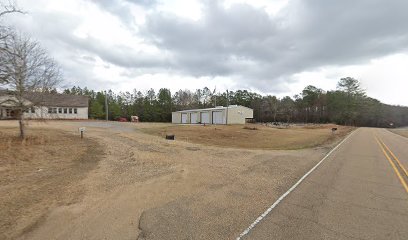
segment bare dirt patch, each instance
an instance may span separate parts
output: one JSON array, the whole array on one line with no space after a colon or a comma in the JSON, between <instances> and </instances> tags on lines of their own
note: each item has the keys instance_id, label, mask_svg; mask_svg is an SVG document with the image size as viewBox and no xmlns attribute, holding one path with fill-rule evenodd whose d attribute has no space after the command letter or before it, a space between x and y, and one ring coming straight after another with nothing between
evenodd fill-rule
<instances>
[{"instance_id":1,"label":"bare dirt patch","mask_svg":"<svg viewBox=\"0 0 408 240\"><path fill-rule=\"evenodd\" d=\"M14 239L20 235L30 231L43 221L49 209L56 206L69 205L79 201L84 194L84 190L80 182L90 170L95 168L103 151L95 140L79 141L77 136L59 130L30 129L27 138L22 142L17 136L18 128L8 127L0 129L0 239Z\"/></svg>"},{"instance_id":2,"label":"bare dirt patch","mask_svg":"<svg viewBox=\"0 0 408 240\"><path fill-rule=\"evenodd\" d=\"M343 137L351 131L351 127L340 126L328 124L322 125L309 125L301 127L297 126L283 129L269 127L261 125L249 124L245 125L231 125L227 126L223 125L209 125L205 126L201 125L171 125L153 126L150 128L144 127L143 131L147 133L163 137L167 134L175 134L177 140L185 141L189 142L222 147L226 147L252 149L290 150L308 148L314 147L329 143ZM338 129L336 133L332 133L333 126Z\"/></svg>"},{"instance_id":3,"label":"bare dirt patch","mask_svg":"<svg viewBox=\"0 0 408 240\"><path fill-rule=\"evenodd\" d=\"M28 196L38 189L42 194L38 195L38 203L19 203L18 198L14 203L3 197L1 201L8 203L6 207L0 206L2 215L10 213L18 227L7 230L5 237L16 236L20 239L139 239L200 239L233 239L273 202L329 151L334 143L317 148L292 151L280 151L207 146L189 141L167 141L159 134L144 134L146 130L173 126L169 124L95 122L50 121L43 123L30 121L29 132L44 131L44 136L62 134L57 138L53 137L37 140L39 145L26 152L27 156L50 156L49 161L43 163L56 169L47 179L35 180L36 172L30 170L45 167L28 165L26 174L20 174L15 188L1 188L1 193L17 191L9 195L19 196L19 186L29 189ZM85 140L91 140L90 145L77 153L79 160L95 140L95 148L102 147L104 154L97 163L97 167L77 177L53 177L58 171L76 174L68 171L82 171L74 165L69 165L68 158L61 154L52 161L57 152L77 145L78 127L86 127ZM16 122L0 122L0 132L7 132L9 128L17 126ZM30 209L38 209L32 213L21 212L12 216L12 211L18 211L26 206ZM263 127L257 130L243 129L241 125L239 131L254 133L262 131ZM51 144L57 144L58 148L46 147ZM37 217L25 217L38 212ZM207 128L211 131L224 131ZM286 129L274 129L279 132ZM88 154L99 156L92 152ZM57 141L64 138L64 142Z\"/></svg>"}]
</instances>

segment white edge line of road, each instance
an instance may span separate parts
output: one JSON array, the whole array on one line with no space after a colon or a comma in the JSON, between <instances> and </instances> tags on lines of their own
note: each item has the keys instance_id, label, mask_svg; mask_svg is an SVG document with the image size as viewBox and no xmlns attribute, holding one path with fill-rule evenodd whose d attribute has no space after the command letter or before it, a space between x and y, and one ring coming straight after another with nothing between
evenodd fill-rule
<instances>
[{"instance_id":1,"label":"white edge line of road","mask_svg":"<svg viewBox=\"0 0 408 240\"><path fill-rule=\"evenodd\" d=\"M322 163L336 150L347 140L359 129L356 129L351 133L336 146L321 160L311 169L300 179L286 192L281 196L261 215L246 229L236 238L236 240L240 240L245 236L260 222L280 203L283 199L293 191L296 187L302 183L305 178L309 175Z\"/></svg>"}]
</instances>

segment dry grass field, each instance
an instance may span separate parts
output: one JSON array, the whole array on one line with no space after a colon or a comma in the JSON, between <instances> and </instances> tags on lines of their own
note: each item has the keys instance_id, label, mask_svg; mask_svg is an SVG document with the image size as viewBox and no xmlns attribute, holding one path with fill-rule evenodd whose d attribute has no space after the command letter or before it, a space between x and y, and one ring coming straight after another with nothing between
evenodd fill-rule
<instances>
[{"instance_id":1,"label":"dry grass field","mask_svg":"<svg viewBox=\"0 0 408 240\"><path fill-rule=\"evenodd\" d=\"M22 142L16 135L16 128L0 128L0 217L0 239L14 238L29 231L43 220L48 209L62 205L72 204L80 200L84 192L83 186L78 183L84 178L88 172L96 167L102 152L100 146L94 141L78 141L77 137L59 130L31 129L26 139Z\"/></svg>"},{"instance_id":2,"label":"dry grass field","mask_svg":"<svg viewBox=\"0 0 408 240\"><path fill-rule=\"evenodd\" d=\"M86 121L64 121L30 122L28 128L28 139L22 142L17 138L18 124L14 121L0 121L0 239L200 239L233 239L271 203L283 193L330 150L349 129L343 128L333 137L330 131L331 125L312 129L297 128L285 129L273 129L257 126L258 130L243 129L243 126L174 126L169 124L143 123L139 124L129 123ZM177 141L167 141L161 135L170 131L176 135ZM314 146L320 143L325 143L319 147L296 150L264 150L284 148L290 149ZM78 135L78 127L86 127L85 138L81 141ZM218 146L209 146L209 141Z\"/></svg>"},{"instance_id":3,"label":"dry grass field","mask_svg":"<svg viewBox=\"0 0 408 240\"><path fill-rule=\"evenodd\" d=\"M408 139L408 129L406 128L402 128L404 129L391 129L390 131L399 135L404 136L402 137L407 137Z\"/></svg>"},{"instance_id":4,"label":"dry grass field","mask_svg":"<svg viewBox=\"0 0 408 240\"><path fill-rule=\"evenodd\" d=\"M154 127L145 127L143 131L147 133L159 136L164 136L167 134L174 134L178 140L207 145L225 147L252 149L290 150L315 147L320 145L329 143L334 140L347 134L351 131L350 127L339 126L330 124L320 125L310 125L303 127L297 126L293 126L289 128L275 128L256 124L238 125L219 125L215 126L211 125L172 125L168 124L163 126L158 125ZM334 126L339 129L334 135L331 130Z\"/></svg>"}]
</instances>

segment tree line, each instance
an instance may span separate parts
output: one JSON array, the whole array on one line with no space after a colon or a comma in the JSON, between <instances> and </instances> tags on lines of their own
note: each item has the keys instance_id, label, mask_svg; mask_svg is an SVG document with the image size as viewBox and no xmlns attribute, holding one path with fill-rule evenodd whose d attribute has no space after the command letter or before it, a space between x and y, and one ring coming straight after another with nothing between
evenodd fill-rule
<instances>
[{"instance_id":1,"label":"tree line","mask_svg":"<svg viewBox=\"0 0 408 240\"><path fill-rule=\"evenodd\" d=\"M171 122L171 112L180 110L232 105L241 105L254 109L254 121L259 122L311 123L335 123L343 125L378 127L395 127L408 125L408 107L388 105L367 96L357 79L346 77L338 82L336 90L326 91L311 85L305 87L302 92L292 97L288 96L281 98L270 95L263 95L245 90L229 91L216 93L207 87L193 91L189 90L180 90L174 93L166 88L160 88L157 93L154 89L143 92L136 90L116 93L110 90L106 92L90 90L86 88L74 87L64 90L64 94L83 95L89 96L89 117L93 119L105 119L105 96L108 101L109 120L115 120L120 117L124 117L128 119L136 114L142 121L151 122Z\"/></svg>"}]
</instances>

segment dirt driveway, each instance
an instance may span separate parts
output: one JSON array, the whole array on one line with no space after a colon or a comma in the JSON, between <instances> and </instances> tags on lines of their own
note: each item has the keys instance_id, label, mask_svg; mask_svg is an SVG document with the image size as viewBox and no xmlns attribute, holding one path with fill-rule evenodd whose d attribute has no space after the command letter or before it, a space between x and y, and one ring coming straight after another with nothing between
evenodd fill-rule
<instances>
[{"instance_id":1,"label":"dirt driveway","mask_svg":"<svg viewBox=\"0 0 408 240\"><path fill-rule=\"evenodd\" d=\"M80 122L56 121L43 123L30 123L29 130L42 129L62 131L76 137L79 125L87 127L84 141L95 142L101 147L101 154L96 167L86 172L86 176L70 179L82 187L81 196L78 201L62 201L58 204L44 210L44 216L40 222L32 223L29 229L10 238L27 239L233 239L244 229L313 165L324 156L335 142L320 148L287 151L245 150L233 148L220 148L178 141L167 141L160 137L145 134L135 125L128 123ZM6 127L18 126L16 122L0 122L0 131ZM66 198L62 192L59 197ZM1 187L1 194L5 193Z\"/></svg>"}]
</instances>

